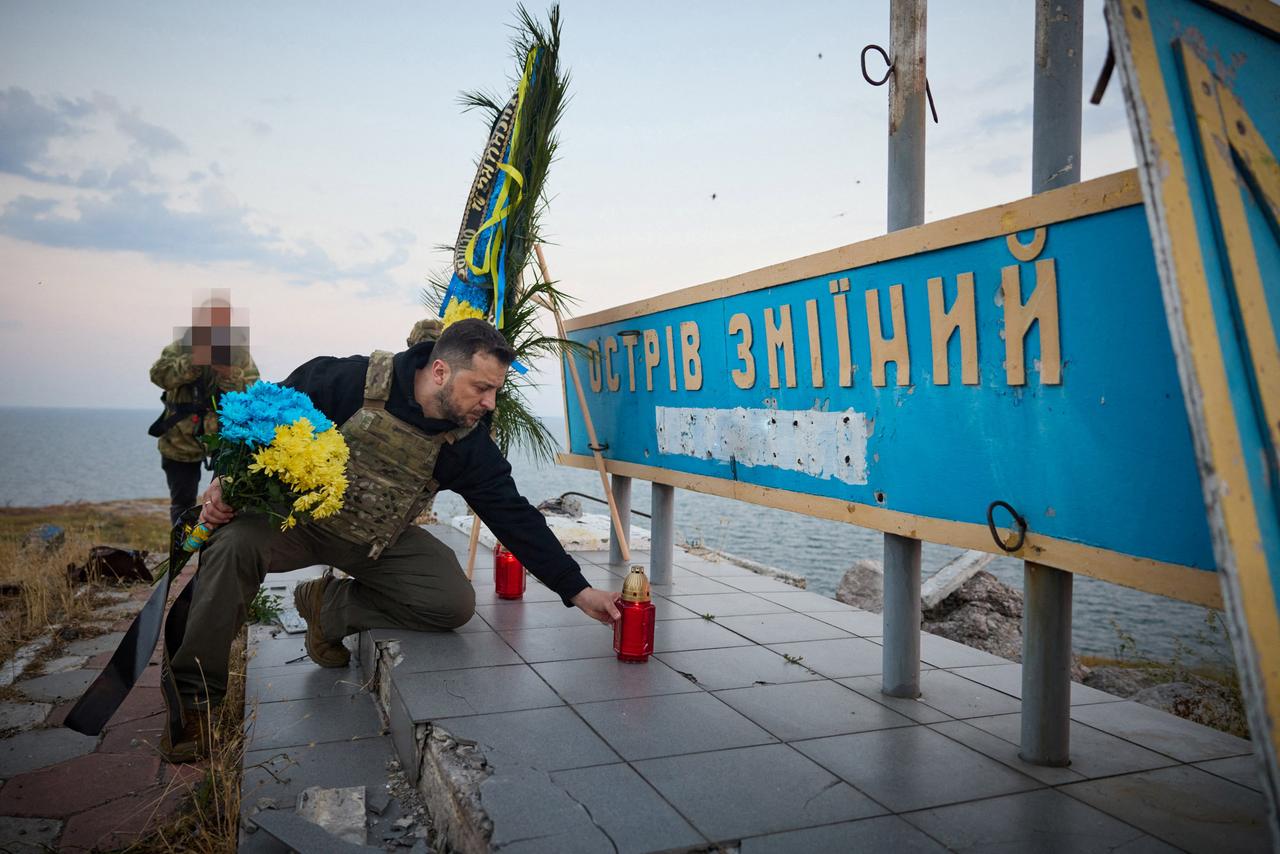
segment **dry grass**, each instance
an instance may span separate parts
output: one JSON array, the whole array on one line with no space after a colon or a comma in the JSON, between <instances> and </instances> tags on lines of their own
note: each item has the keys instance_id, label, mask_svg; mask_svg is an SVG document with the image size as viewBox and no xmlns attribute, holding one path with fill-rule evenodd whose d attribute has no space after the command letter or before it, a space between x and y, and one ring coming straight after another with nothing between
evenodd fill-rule
<instances>
[{"instance_id":1,"label":"dry grass","mask_svg":"<svg viewBox=\"0 0 1280 854\"><path fill-rule=\"evenodd\" d=\"M168 503L132 501L96 504L59 504L53 507L0 507L0 589L6 592L0 595L0 661L7 661L16 649L56 625L76 625L90 617L94 601L86 588L68 583L67 565L83 565L93 545L116 544L160 552L168 538ZM22 541L30 529L46 524L57 525L65 531L65 541L55 548L23 548Z\"/></svg>"},{"instance_id":2,"label":"dry grass","mask_svg":"<svg viewBox=\"0 0 1280 854\"><path fill-rule=\"evenodd\" d=\"M133 548L164 549L168 527L165 503L132 501L103 504L71 504L40 508L0 508L0 588L17 591L0 595L0 661L7 661L17 648L56 625L77 624L89 617L94 603L83 587L74 586L67 580L67 564L83 565L92 546L112 543ZM28 531L46 522L64 528L66 540L57 548L23 547L22 540Z\"/></svg>"},{"instance_id":3,"label":"dry grass","mask_svg":"<svg viewBox=\"0 0 1280 854\"><path fill-rule=\"evenodd\" d=\"M0 596L0 662L8 659L17 648L52 628L79 625L91 618L95 603L91 586L73 586L67 579L67 564L83 565L92 546L107 544L162 553L166 548L169 528L166 500L145 500L96 504L78 503L39 508L0 508L0 584L16 588L16 593ZM185 789L179 812L126 851L134 852L197 852L201 854L233 854L237 849L240 808L241 766L246 745L244 721L244 657L247 634L243 631L231 650L232 670L224 703L211 717L210 759L196 767L204 769L202 776L176 776L170 786ZM23 548L22 541L27 532L44 523L63 527L66 540L55 549ZM51 650L60 645L56 634Z\"/></svg>"},{"instance_id":4,"label":"dry grass","mask_svg":"<svg viewBox=\"0 0 1280 854\"><path fill-rule=\"evenodd\" d=\"M133 854L169 854L173 852L195 852L199 854L233 854L237 851L242 767L247 742L244 711L244 684L246 632L242 631L231 651L232 668L223 704L207 723L211 728L210 755L201 778L184 783L181 777L175 777L173 786L186 786L186 795L178 813L152 832L151 836L124 850Z\"/></svg>"},{"instance_id":5,"label":"dry grass","mask_svg":"<svg viewBox=\"0 0 1280 854\"><path fill-rule=\"evenodd\" d=\"M92 614L92 598L82 586L74 586L68 581L66 567L68 563L79 563L85 559L91 546L96 544L96 532L92 530L69 530L62 546L51 550L22 548L20 541L11 539L0 540L0 582L8 589L17 588L17 594L10 593L0 598L0 660L7 661L18 647L57 626L82 622Z\"/></svg>"}]
</instances>

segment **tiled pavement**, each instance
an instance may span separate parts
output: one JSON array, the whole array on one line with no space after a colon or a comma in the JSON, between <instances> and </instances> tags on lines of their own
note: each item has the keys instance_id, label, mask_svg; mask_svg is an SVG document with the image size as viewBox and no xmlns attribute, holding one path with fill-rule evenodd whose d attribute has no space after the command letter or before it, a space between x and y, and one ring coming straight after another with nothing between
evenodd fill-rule
<instances>
[{"instance_id":1,"label":"tiled pavement","mask_svg":"<svg viewBox=\"0 0 1280 854\"><path fill-rule=\"evenodd\" d=\"M98 737L84 736L60 725L77 698L107 662L123 633L152 591L147 585L114 591L119 601L96 611L97 622L109 633L70 642L58 658L43 663L44 674L13 683L19 698L0 705L0 851L75 851L108 850L127 847L167 818L204 772L200 765L171 766L160 759L157 750L164 707L159 688L159 650L134 689ZM181 574L178 584L186 583L193 569Z\"/></svg>"},{"instance_id":2,"label":"tiled pavement","mask_svg":"<svg viewBox=\"0 0 1280 854\"><path fill-rule=\"evenodd\" d=\"M1072 765L1051 770L1018 759L1020 666L929 634L922 638L922 697L914 702L880 695L880 618L730 566L677 552L674 583L657 587L657 652L647 664L622 664L613 657L610 631L562 604L534 582L523 602L497 600L485 561L477 568L478 615L459 632L434 634L379 630L363 634L359 659L371 668L376 643L397 640L402 659L378 690L388 717L385 731L356 660L347 670L320 670L301 660L301 639L259 639L250 668L249 694L258 696L258 718L244 776L246 804L265 792L284 806L302 786L380 785L393 752L415 771L416 729L427 724L480 747L494 773L480 785L480 800L494 824L492 847L514 852L651 851L739 841L743 853L785 851L1268 851L1265 807L1248 742L1082 686L1073 687ZM579 553L589 581L617 590L621 581L604 553ZM283 783L252 766L286 753L296 763ZM464 557L466 541L448 529L432 529ZM259 831L244 850L275 850Z\"/></svg>"}]
</instances>

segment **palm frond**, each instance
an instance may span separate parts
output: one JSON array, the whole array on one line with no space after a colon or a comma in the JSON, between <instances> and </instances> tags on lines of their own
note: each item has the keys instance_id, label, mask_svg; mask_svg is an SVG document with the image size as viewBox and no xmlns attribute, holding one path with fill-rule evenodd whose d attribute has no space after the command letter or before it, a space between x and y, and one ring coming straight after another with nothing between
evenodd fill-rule
<instances>
[{"instance_id":1,"label":"palm frond","mask_svg":"<svg viewBox=\"0 0 1280 854\"><path fill-rule=\"evenodd\" d=\"M502 250L509 279L502 304L503 332L522 363L530 366L536 359L582 350L582 345L541 332L538 324L545 305L561 312L574 301L552 281L546 281L529 265L534 245L544 241L542 226L549 204L545 188L550 166L557 158L558 140L557 127L567 107L569 76L559 65L561 22L558 4L550 7L544 24L521 5L517 7L511 43L516 73L511 86L518 86L531 54L534 50L534 71L520 103L520 131L511 144L509 161L522 175L520 192L507 217ZM536 459L550 461L559 448L557 442L529 409L525 390L534 384L530 378L513 373L503 388L494 417L495 438L504 453L520 447ZM469 91L458 96L463 111L480 110L492 124L509 103L495 92ZM452 270L446 269L429 274L419 298L428 309L438 313L447 290Z\"/></svg>"}]
</instances>

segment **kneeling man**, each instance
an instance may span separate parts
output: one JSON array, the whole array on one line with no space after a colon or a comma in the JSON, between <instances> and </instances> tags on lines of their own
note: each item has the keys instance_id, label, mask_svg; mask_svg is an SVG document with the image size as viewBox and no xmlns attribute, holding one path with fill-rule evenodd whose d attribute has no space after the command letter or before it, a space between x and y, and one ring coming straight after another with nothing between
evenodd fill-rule
<instances>
[{"instance_id":1,"label":"kneeling man","mask_svg":"<svg viewBox=\"0 0 1280 854\"><path fill-rule=\"evenodd\" d=\"M524 565L566 603L607 624L618 618L615 593L591 587L536 510L516 489L509 464L490 437L487 422L515 354L499 331L481 319L453 322L435 342L421 342L400 353L375 352L371 357L317 357L295 370L284 383L309 395L317 408L341 428L349 447L348 488L342 512L283 532L276 521L260 515L237 516L223 501L217 479L203 497L201 520L217 527L200 554L200 566L183 640L171 657L169 678L182 702L183 738L162 738L162 751L170 761L188 761L205 753L202 723L226 691L229 649L266 574L326 563L353 576L340 580L327 576L298 585L294 600L307 623L306 650L315 663L327 667L346 666L350 656L341 639L370 627L444 631L464 625L474 614L475 592L450 548L413 523L440 488L456 491Z\"/></svg>"}]
</instances>

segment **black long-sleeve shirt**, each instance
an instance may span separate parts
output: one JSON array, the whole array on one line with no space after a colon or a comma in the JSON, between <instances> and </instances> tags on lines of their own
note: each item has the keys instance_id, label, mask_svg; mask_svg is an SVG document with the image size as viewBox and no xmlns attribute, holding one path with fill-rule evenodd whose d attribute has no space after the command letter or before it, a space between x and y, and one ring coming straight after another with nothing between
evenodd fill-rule
<instances>
[{"instance_id":1,"label":"black long-sleeve shirt","mask_svg":"<svg viewBox=\"0 0 1280 854\"><path fill-rule=\"evenodd\" d=\"M569 556L548 527L543 516L519 493L511 475L511 467L490 436L487 419L458 442L442 444L433 474L440 487L460 494L500 540L532 573L571 606L570 599L588 585L577 563ZM306 393L321 412L340 426L362 407L365 379L369 360L367 356L317 357L297 368L282 384ZM386 409L394 416L431 436L458 428L453 422L426 417L413 397L414 373L430 362L433 342L422 342L394 356L394 376Z\"/></svg>"}]
</instances>

